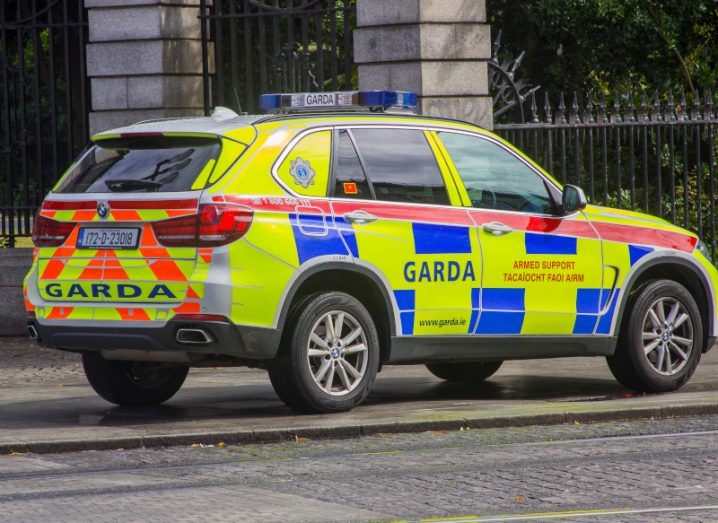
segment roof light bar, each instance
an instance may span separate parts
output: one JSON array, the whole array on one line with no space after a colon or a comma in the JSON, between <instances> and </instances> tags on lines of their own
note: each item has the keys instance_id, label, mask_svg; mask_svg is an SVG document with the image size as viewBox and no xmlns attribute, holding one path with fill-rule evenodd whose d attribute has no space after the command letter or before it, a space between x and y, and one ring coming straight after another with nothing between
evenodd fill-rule
<instances>
[{"instance_id":1,"label":"roof light bar","mask_svg":"<svg viewBox=\"0 0 718 523\"><path fill-rule=\"evenodd\" d=\"M265 94L260 96L260 107L263 111L272 112L331 111L358 110L366 109L381 111L393 110L406 111L413 111L417 105L416 93L404 91L384 90L371 90L369 91L322 92L313 93Z\"/></svg>"}]
</instances>

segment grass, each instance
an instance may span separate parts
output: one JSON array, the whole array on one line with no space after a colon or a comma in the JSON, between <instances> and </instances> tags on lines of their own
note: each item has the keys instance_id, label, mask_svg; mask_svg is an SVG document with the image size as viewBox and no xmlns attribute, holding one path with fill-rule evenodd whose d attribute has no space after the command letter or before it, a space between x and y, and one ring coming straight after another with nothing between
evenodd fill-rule
<instances>
[{"instance_id":1,"label":"grass","mask_svg":"<svg viewBox=\"0 0 718 523\"><path fill-rule=\"evenodd\" d=\"M15 248L31 248L34 246L30 237L15 237ZM7 248L8 244L8 237L0 237L0 248Z\"/></svg>"}]
</instances>

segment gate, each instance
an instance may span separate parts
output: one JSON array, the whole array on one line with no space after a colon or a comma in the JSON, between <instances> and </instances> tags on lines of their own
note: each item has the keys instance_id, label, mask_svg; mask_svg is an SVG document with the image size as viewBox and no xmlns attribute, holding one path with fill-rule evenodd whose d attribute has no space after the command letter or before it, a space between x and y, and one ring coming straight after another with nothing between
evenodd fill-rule
<instances>
[{"instance_id":1,"label":"gate","mask_svg":"<svg viewBox=\"0 0 718 523\"><path fill-rule=\"evenodd\" d=\"M34 213L47 192L74 157L85 145L88 139L88 84L85 72L85 45L87 37L87 23L83 0L2 0L0 4L0 241L12 247L16 237L30 235Z\"/></svg>"},{"instance_id":2,"label":"gate","mask_svg":"<svg viewBox=\"0 0 718 523\"><path fill-rule=\"evenodd\" d=\"M239 111L257 112L259 94L270 92L341 90L355 88L357 83L356 70L353 61L353 43L352 32L355 25L356 11L355 0L215 0L210 7L206 0L200 2L202 25L204 96L204 108L207 115L214 104L230 106ZM216 71L211 74L211 63Z\"/></svg>"},{"instance_id":3,"label":"gate","mask_svg":"<svg viewBox=\"0 0 718 523\"><path fill-rule=\"evenodd\" d=\"M555 106L551 104L551 96L545 92L540 108L533 92L527 100L529 118L527 123L503 123L495 125L495 132L525 151L562 183L573 183L583 187L590 202L633 210L638 210L664 218L692 230L705 240L715 262L718 252L716 201L716 155L718 151L718 119L710 90L702 94L697 92L688 97L683 92L675 98L673 93L636 96L630 93L612 95L612 100L573 95L568 103L563 93L553 98Z\"/></svg>"}]
</instances>

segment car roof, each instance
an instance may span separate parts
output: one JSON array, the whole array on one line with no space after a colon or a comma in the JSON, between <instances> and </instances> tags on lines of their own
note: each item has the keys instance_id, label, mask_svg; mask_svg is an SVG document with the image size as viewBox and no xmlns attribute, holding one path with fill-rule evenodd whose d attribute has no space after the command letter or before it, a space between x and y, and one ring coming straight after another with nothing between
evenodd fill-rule
<instances>
[{"instance_id":1,"label":"car roof","mask_svg":"<svg viewBox=\"0 0 718 523\"><path fill-rule=\"evenodd\" d=\"M417 123L422 124L430 123L445 126L461 126L476 129L477 127L467 122L442 118L416 115L411 113L370 112L358 111L306 113L302 112L254 115L248 114L238 115L229 109L222 108L214 111L213 116L169 118L144 121L102 132L93 136L93 140L117 137L123 134L168 133L208 134L223 136L240 128L265 123L275 123L287 120L305 120L325 123L329 120L345 123L365 123L374 119L405 124Z\"/></svg>"},{"instance_id":2,"label":"car roof","mask_svg":"<svg viewBox=\"0 0 718 523\"><path fill-rule=\"evenodd\" d=\"M253 124L266 115L237 115L232 112L233 116L225 117L210 116L202 117L191 117L169 118L143 121L133 124L105 131L94 135L92 139L98 139L114 137L121 134L158 133L190 133L223 135L228 132Z\"/></svg>"}]
</instances>

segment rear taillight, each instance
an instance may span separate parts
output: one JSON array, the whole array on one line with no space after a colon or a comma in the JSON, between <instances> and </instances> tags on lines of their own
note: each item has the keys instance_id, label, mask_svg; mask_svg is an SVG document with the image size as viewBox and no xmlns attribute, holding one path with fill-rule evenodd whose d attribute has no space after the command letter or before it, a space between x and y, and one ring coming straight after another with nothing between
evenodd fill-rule
<instances>
[{"instance_id":1,"label":"rear taillight","mask_svg":"<svg viewBox=\"0 0 718 523\"><path fill-rule=\"evenodd\" d=\"M248 230L252 222L253 213L251 209L230 204L208 204L200 207L199 218L198 245L203 246L216 246L228 244L242 237Z\"/></svg>"},{"instance_id":2,"label":"rear taillight","mask_svg":"<svg viewBox=\"0 0 718 523\"><path fill-rule=\"evenodd\" d=\"M225 245L235 241L242 237L248 230L252 223L253 211L245 207L229 204L207 204L201 206L197 215L175 218L152 223L154 233L159 243L167 247L180 246L213 247Z\"/></svg>"},{"instance_id":3,"label":"rear taillight","mask_svg":"<svg viewBox=\"0 0 718 523\"><path fill-rule=\"evenodd\" d=\"M36 247L56 247L62 245L66 240L76 225L71 222L62 222L54 220L38 214L34 221L32 238L33 242Z\"/></svg>"},{"instance_id":4,"label":"rear taillight","mask_svg":"<svg viewBox=\"0 0 718 523\"><path fill-rule=\"evenodd\" d=\"M194 246L196 241L197 231L197 215L186 216L164 220L152 223L153 231L159 243L165 246Z\"/></svg>"}]
</instances>

